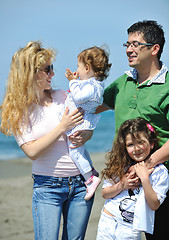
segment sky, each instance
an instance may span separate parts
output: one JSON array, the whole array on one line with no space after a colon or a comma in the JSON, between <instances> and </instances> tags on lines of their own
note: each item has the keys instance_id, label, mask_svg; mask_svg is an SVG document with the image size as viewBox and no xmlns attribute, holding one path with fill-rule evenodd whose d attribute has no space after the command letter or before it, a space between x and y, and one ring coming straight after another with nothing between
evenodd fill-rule
<instances>
[{"instance_id":1,"label":"sky","mask_svg":"<svg viewBox=\"0 0 169 240\"><path fill-rule=\"evenodd\" d=\"M15 52L26 45L30 41L40 40L44 47L51 47L57 49L57 56L54 65L54 69L55 75L53 79L53 87L56 88L68 89L68 81L64 75L66 67L70 68L74 72L77 68L77 55L86 48L94 46L100 46L104 45L106 49L110 52L110 60L112 67L108 79L106 79L105 84L107 86L125 71L129 69L125 50L122 44L128 40L127 28L137 21L148 20L155 20L162 25L165 33L166 42L161 59L169 69L169 0L143 0L139 1L121 0L84 0L86 1L77 0L0 0L0 79L0 104L2 103L5 92L6 82L12 57Z\"/></svg>"}]
</instances>

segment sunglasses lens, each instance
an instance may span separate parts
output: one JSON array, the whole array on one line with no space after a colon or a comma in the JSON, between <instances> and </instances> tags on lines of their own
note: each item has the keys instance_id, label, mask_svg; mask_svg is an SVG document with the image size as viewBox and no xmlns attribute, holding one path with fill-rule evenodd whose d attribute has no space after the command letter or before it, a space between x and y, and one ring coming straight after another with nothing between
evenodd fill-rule
<instances>
[{"instance_id":1,"label":"sunglasses lens","mask_svg":"<svg viewBox=\"0 0 169 240\"><path fill-rule=\"evenodd\" d=\"M48 65L45 70L45 72L49 75L52 69L53 72L53 63L52 65Z\"/></svg>"}]
</instances>

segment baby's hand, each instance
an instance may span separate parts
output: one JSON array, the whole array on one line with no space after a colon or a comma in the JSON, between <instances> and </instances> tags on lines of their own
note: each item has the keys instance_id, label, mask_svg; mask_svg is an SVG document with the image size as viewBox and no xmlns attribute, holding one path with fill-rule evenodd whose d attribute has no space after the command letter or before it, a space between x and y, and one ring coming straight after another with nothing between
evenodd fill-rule
<instances>
[{"instance_id":1,"label":"baby's hand","mask_svg":"<svg viewBox=\"0 0 169 240\"><path fill-rule=\"evenodd\" d=\"M70 69L66 68L66 73L65 74L66 78L70 81L78 78L77 73L75 72L73 73Z\"/></svg>"}]
</instances>

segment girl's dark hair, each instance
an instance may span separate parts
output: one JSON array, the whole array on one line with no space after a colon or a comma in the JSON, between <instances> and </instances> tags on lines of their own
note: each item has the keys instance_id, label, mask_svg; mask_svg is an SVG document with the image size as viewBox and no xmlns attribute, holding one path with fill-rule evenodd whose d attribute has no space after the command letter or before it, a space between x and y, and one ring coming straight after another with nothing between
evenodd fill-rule
<instances>
[{"instance_id":1,"label":"girl's dark hair","mask_svg":"<svg viewBox=\"0 0 169 240\"><path fill-rule=\"evenodd\" d=\"M104 49L95 46L84 50L78 55L78 60L81 62L85 65L90 65L95 74L95 77L99 79L98 80L102 81L108 77L109 71L111 67L111 65L113 64L109 63L109 55Z\"/></svg>"},{"instance_id":2,"label":"girl's dark hair","mask_svg":"<svg viewBox=\"0 0 169 240\"><path fill-rule=\"evenodd\" d=\"M103 170L102 173L102 177L111 179L114 181L118 178L121 180L124 175L125 175L126 171L129 166L133 161L129 156L126 149L126 136L130 133L133 139L137 139L139 138L139 134L140 132L144 132L145 136L149 142L150 144L154 142L154 147L151 151L151 154L159 148L157 136L157 134L155 130L150 123L146 120L142 118L138 118L136 119L131 119L124 122L120 127L113 143L113 145L112 149L107 155L108 163L107 161L106 166Z\"/></svg>"}]
</instances>

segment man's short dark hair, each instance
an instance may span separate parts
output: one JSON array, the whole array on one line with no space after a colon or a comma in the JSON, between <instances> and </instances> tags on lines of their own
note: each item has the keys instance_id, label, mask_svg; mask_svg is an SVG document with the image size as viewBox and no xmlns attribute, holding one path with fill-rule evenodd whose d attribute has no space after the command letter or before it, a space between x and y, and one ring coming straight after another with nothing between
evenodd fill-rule
<instances>
[{"instance_id":1,"label":"man's short dark hair","mask_svg":"<svg viewBox=\"0 0 169 240\"><path fill-rule=\"evenodd\" d=\"M156 21L150 20L143 20L145 21L140 21L134 24L127 29L128 34L136 32L144 34L143 35L144 40L148 43L159 44L160 48L160 49L157 56L160 61L161 54L162 54L165 41L164 32L161 25L159 25Z\"/></svg>"}]
</instances>

